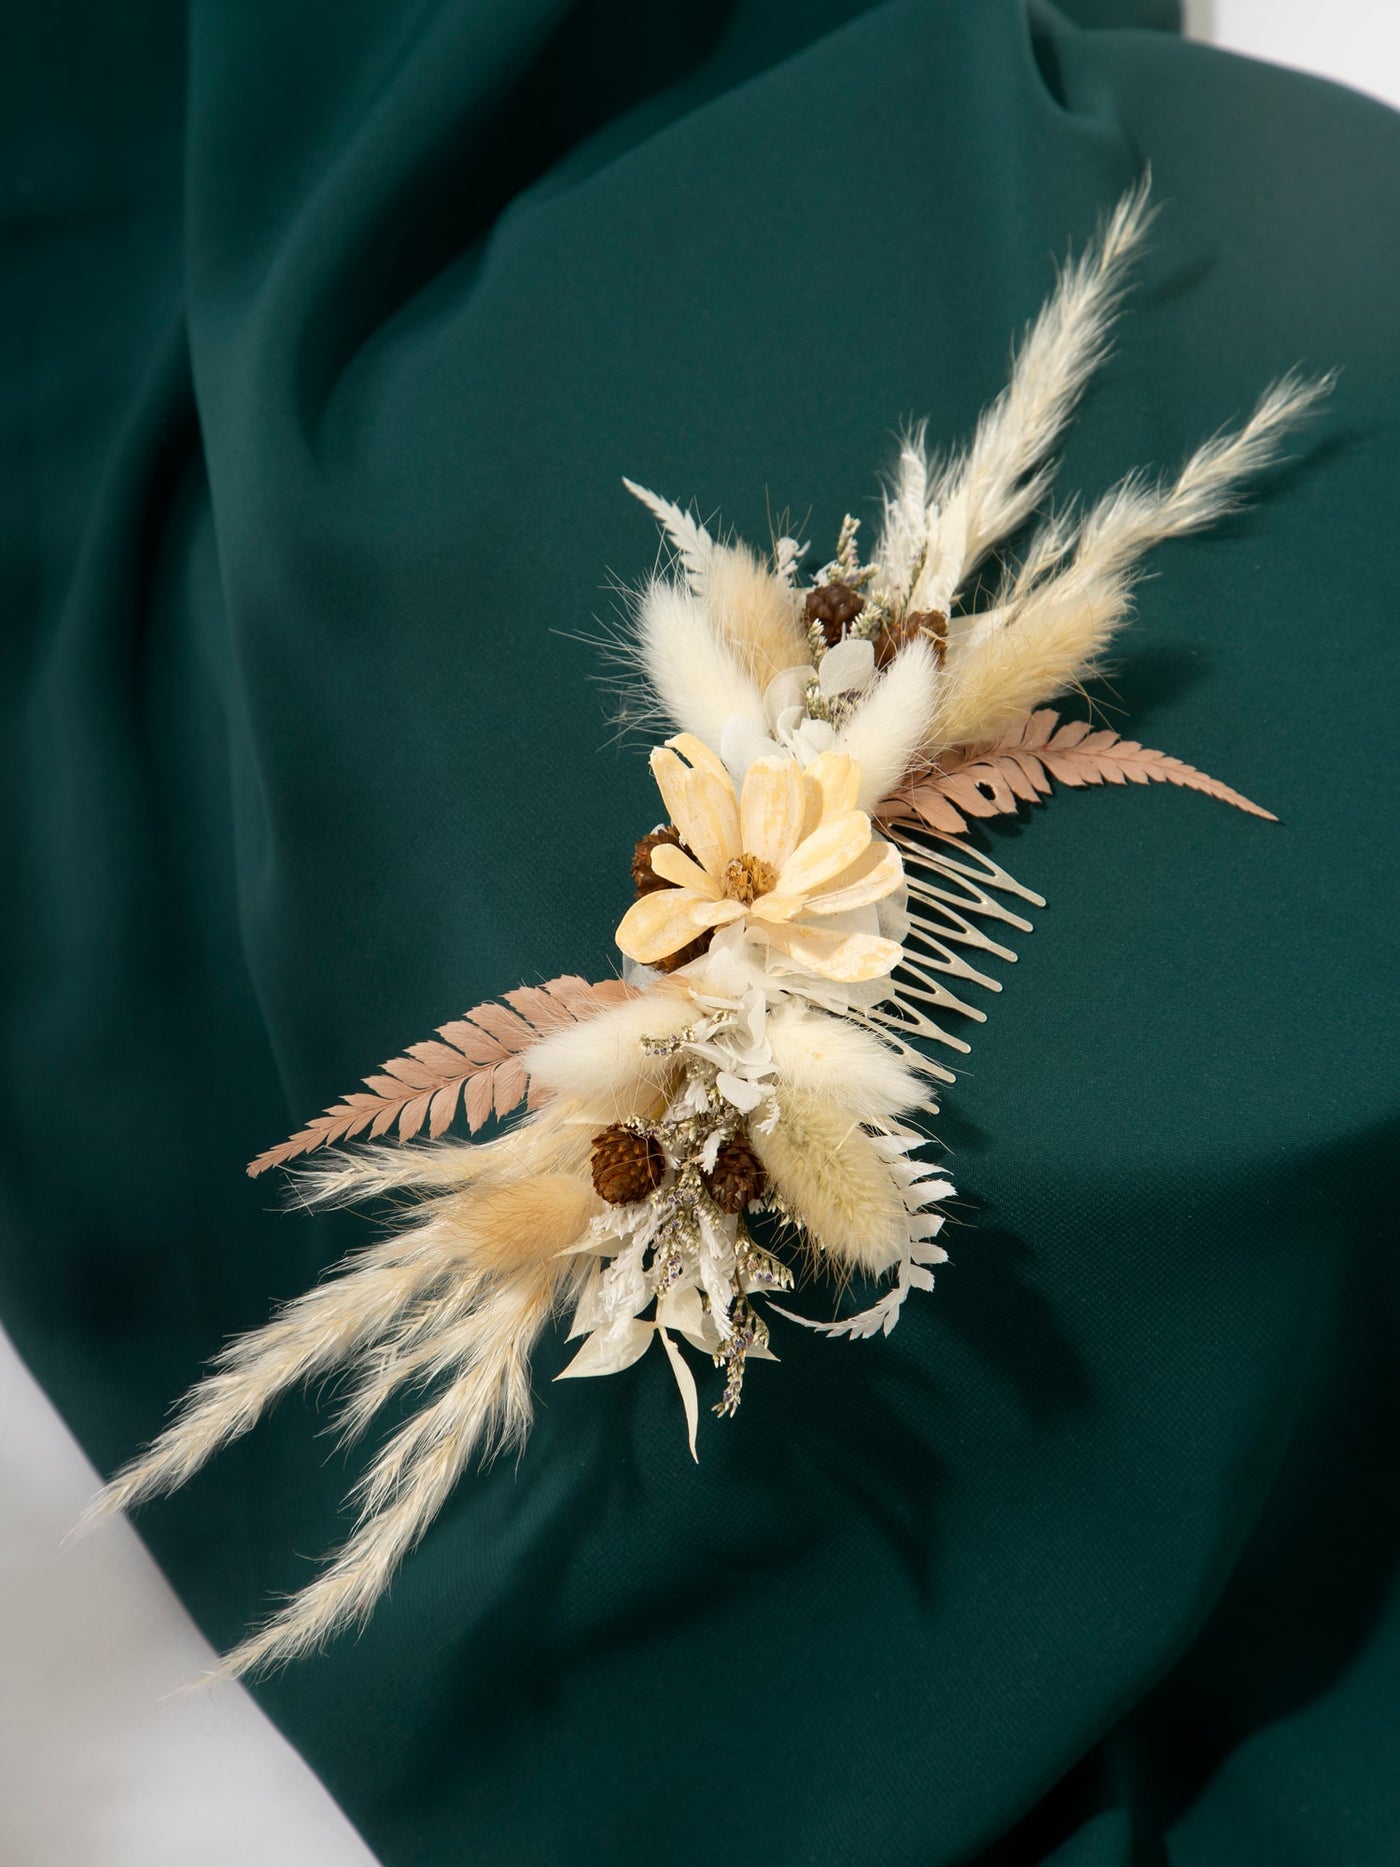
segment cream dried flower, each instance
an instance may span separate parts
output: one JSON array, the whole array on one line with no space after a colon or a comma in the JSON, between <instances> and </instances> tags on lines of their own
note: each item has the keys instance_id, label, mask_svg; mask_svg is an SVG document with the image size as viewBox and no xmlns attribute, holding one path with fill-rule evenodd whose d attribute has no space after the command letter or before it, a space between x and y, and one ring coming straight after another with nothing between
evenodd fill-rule
<instances>
[{"instance_id":1,"label":"cream dried flower","mask_svg":"<svg viewBox=\"0 0 1400 1867\"><path fill-rule=\"evenodd\" d=\"M813 924L864 909L896 893L905 884L901 856L893 845L873 837L870 816L854 808L862 777L857 761L845 753L826 751L804 768L790 754L762 757L750 763L739 795L722 760L693 734L681 734L653 752L650 764L671 818L695 859L676 846L662 845L652 851L653 870L674 886L647 893L630 908L617 929L616 942L628 957L650 965L680 950L709 930L739 922L793 970L853 984L889 974L902 954L897 941L847 925Z\"/></svg>"}]
</instances>

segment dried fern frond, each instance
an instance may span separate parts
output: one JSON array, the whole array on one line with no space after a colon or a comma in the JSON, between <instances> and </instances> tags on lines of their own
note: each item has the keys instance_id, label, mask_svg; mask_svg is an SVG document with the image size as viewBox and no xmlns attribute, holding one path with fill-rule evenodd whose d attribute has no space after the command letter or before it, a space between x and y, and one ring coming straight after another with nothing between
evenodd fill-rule
<instances>
[{"instance_id":1,"label":"dried fern frond","mask_svg":"<svg viewBox=\"0 0 1400 1867\"><path fill-rule=\"evenodd\" d=\"M591 983L575 975L563 975L539 987L522 987L504 995L504 1001L486 1001L382 1066L383 1073L365 1078L366 1090L352 1092L285 1141L259 1155L246 1169L251 1178L320 1148L365 1134L376 1139L393 1131L400 1141L411 1140L425 1129L433 1140L445 1134L461 1104L470 1131L475 1134L493 1114L500 1118L518 1107L529 1090L529 1072L519 1055L561 1026L583 1021L635 995L620 979Z\"/></svg>"},{"instance_id":2,"label":"dried fern frond","mask_svg":"<svg viewBox=\"0 0 1400 1867\"><path fill-rule=\"evenodd\" d=\"M996 745L970 748L945 758L942 766L911 782L886 801L881 813L887 822L916 821L937 832L956 836L965 832L968 820L1015 812L1021 803L1042 801L1051 791L1051 778L1069 786L1163 782L1200 792L1271 822L1278 818L1230 787L1177 758L1077 720L1058 725L1059 713L1047 707L1030 714Z\"/></svg>"}]
</instances>

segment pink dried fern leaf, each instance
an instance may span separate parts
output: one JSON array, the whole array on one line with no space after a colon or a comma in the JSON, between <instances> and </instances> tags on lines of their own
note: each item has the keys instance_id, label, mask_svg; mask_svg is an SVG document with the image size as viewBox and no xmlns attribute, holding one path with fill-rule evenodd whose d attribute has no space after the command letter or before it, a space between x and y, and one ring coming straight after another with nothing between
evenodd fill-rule
<instances>
[{"instance_id":1,"label":"pink dried fern leaf","mask_svg":"<svg viewBox=\"0 0 1400 1867\"><path fill-rule=\"evenodd\" d=\"M1052 790L1051 780L1076 788L1085 785L1164 782L1204 793L1271 822L1277 820L1271 812L1179 759L1078 719L1060 725L1057 711L1045 707L1029 714L997 745L965 748L937 769L912 779L888 800L881 814L889 821L914 821L947 835L964 834L970 820L1014 812L1022 802L1041 802Z\"/></svg>"},{"instance_id":2,"label":"pink dried fern leaf","mask_svg":"<svg viewBox=\"0 0 1400 1867\"><path fill-rule=\"evenodd\" d=\"M521 1053L560 1025L583 1021L635 994L621 979L591 983L576 975L563 975L538 987L522 987L504 995L504 1001L486 1001L382 1066L381 1072L364 1078L366 1088L349 1093L285 1141L259 1155L247 1168L250 1178L323 1147L354 1138L379 1139L393 1131L397 1141L409 1141L425 1130L434 1140L446 1132L461 1106L470 1132L476 1133L492 1115L502 1117L517 1108L530 1091L529 1074Z\"/></svg>"}]
</instances>

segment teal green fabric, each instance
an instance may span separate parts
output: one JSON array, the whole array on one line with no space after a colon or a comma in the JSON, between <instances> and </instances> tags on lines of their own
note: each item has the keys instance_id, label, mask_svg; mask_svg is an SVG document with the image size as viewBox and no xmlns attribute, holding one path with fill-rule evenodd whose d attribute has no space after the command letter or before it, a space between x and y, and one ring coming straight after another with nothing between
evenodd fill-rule
<instances>
[{"instance_id":1,"label":"teal green fabric","mask_svg":"<svg viewBox=\"0 0 1400 1867\"><path fill-rule=\"evenodd\" d=\"M120 7L9 8L3 381L5 615L0 1316L99 1466L129 1456L212 1352L367 1236L363 1219L289 1217L241 1165L398 1049L483 997L564 971L608 974L631 840L656 814L638 741L612 741L594 637L657 549L624 472L762 539L785 508L821 546L869 503L903 418L964 436L1064 252L1150 161L1163 212L1115 352L1070 436L1061 486L1095 493L1132 465L1172 462L1290 364L1342 369L1333 402L1248 509L1207 537L1161 550L1102 704L1112 718L1277 810L1277 827L1168 787L1061 794L982 843L1048 900L940 1118L964 1201L949 1268L888 1341L836 1346L785 1331L733 1424L710 1419L692 1467L665 1365L552 1389L564 1346L542 1352L539 1424L524 1457L465 1481L365 1632L256 1690L389 1867L736 1859L891 1867L1387 1867L1400 1851L1393 1161L1396 687L1400 122L1376 103L1181 41L1169 6L1008 0L738 0L665 9L625 0L146 0ZM211 1639L225 1645L344 1531L338 1503L358 1464L331 1451L314 1396L291 1403L139 1528Z\"/></svg>"}]
</instances>

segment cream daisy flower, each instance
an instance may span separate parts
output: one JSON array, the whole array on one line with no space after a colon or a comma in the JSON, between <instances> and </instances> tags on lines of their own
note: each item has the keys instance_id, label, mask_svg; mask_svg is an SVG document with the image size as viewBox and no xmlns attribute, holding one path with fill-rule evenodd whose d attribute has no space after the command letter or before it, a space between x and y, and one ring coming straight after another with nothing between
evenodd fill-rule
<instances>
[{"instance_id":1,"label":"cream daisy flower","mask_svg":"<svg viewBox=\"0 0 1400 1867\"><path fill-rule=\"evenodd\" d=\"M823 920L869 906L899 891L904 881L901 857L894 845L873 838L870 817L854 808L862 776L857 761L844 753L826 751L803 769L791 755L761 757L748 766L740 797L723 762L697 737L683 733L652 753L651 766L672 822L695 859L674 845L659 845L650 853L654 873L673 885L647 893L630 908L616 931L617 945L633 960L650 965L684 948L707 931L741 921L792 969L852 984L889 974L900 958L900 944L874 933L821 924Z\"/></svg>"}]
</instances>

